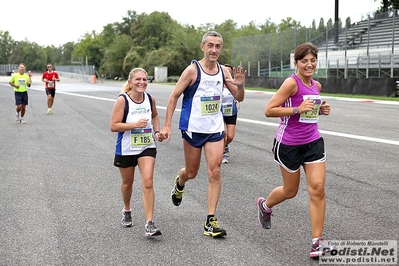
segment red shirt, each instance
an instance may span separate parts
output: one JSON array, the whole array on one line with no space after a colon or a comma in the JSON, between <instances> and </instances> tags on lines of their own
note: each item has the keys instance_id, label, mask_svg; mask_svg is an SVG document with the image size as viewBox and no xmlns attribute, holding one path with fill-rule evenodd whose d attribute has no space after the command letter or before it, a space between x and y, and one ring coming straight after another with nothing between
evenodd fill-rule
<instances>
[{"instance_id":1,"label":"red shirt","mask_svg":"<svg viewBox=\"0 0 399 266\"><path fill-rule=\"evenodd\" d=\"M54 76L56 79L59 79L58 73L54 71L51 72L47 71L43 73L42 78L42 79L46 79L48 80L45 84L45 88L48 89L55 89L56 87L56 81L51 80L53 79Z\"/></svg>"}]
</instances>

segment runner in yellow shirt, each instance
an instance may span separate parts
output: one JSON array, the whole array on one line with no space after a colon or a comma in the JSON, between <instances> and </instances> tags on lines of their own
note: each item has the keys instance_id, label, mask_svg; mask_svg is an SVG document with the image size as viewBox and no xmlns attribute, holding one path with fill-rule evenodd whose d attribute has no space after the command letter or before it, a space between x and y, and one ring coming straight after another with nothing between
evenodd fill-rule
<instances>
[{"instance_id":1,"label":"runner in yellow shirt","mask_svg":"<svg viewBox=\"0 0 399 266\"><path fill-rule=\"evenodd\" d=\"M15 113L16 120L23 124L25 124L24 116L26 112L26 107L28 104L28 95L27 90L31 85L31 79L29 75L25 73L26 69L26 68L25 64L21 63L18 69L18 73L16 73L12 76L10 81L9 82L9 83L14 89L15 96L16 114Z\"/></svg>"}]
</instances>

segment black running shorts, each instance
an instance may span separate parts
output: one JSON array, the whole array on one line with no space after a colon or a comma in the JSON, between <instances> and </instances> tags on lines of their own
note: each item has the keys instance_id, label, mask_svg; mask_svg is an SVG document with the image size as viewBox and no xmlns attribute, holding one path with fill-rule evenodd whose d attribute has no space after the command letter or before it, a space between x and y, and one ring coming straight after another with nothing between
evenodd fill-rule
<instances>
[{"instance_id":1,"label":"black running shorts","mask_svg":"<svg viewBox=\"0 0 399 266\"><path fill-rule=\"evenodd\" d=\"M147 148L141 153L137 155L122 155L124 156L115 155L114 162L114 166L124 168L133 167L131 166L136 167L138 163L138 158L145 156L150 156L156 158L157 151L156 148Z\"/></svg>"},{"instance_id":2,"label":"black running shorts","mask_svg":"<svg viewBox=\"0 0 399 266\"><path fill-rule=\"evenodd\" d=\"M308 163L325 162L326 160L326 156L325 152L324 141L322 137L312 142L303 145L293 146L285 145L279 142L274 139L273 149L272 150L274 154L274 160L279 164L286 170L291 173L293 173L299 170L301 165Z\"/></svg>"}]
</instances>

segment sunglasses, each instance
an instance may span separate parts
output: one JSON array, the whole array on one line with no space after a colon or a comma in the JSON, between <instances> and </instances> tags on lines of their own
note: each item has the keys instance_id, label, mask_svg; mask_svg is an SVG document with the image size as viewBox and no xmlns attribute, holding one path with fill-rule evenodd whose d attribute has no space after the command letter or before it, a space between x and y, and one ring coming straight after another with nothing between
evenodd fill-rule
<instances>
[{"instance_id":1,"label":"sunglasses","mask_svg":"<svg viewBox=\"0 0 399 266\"><path fill-rule=\"evenodd\" d=\"M47 66L47 68L51 68L53 66Z\"/></svg>"}]
</instances>

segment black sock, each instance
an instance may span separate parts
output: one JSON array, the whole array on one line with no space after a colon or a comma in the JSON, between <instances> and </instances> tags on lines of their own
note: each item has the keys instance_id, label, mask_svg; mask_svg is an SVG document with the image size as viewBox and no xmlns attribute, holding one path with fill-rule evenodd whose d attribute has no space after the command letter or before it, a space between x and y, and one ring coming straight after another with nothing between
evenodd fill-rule
<instances>
[{"instance_id":1,"label":"black sock","mask_svg":"<svg viewBox=\"0 0 399 266\"><path fill-rule=\"evenodd\" d=\"M216 217L213 215L208 215L207 218L207 222L208 224L210 220L212 217Z\"/></svg>"},{"instance_id":2,"label":"black sock","mask_svg":"<svg viewBox=\"0 0 399 266\"><path fill-rule=\"evenodd\" d=\"M180 191L184 190L184 186L185 185L181 186L178 181L176 184L177 189Z\"/></svg>"}]
</instances>

